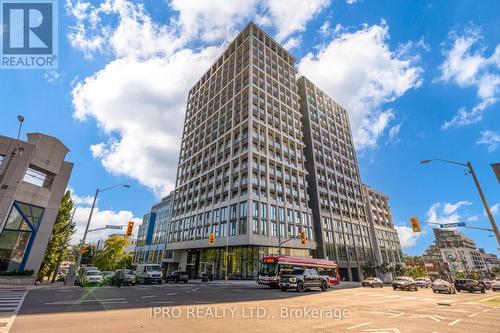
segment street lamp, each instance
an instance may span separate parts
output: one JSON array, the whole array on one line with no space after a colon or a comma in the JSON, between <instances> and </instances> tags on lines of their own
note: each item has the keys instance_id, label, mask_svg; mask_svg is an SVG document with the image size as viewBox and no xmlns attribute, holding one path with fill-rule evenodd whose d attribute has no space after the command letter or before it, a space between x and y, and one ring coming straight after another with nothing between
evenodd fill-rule
<instances>
[{"instance_id":1,"label":"street lamp","mask_svg":"<svg viewBox=\"0 0 500 333\"><path fill-rule=\"evenodd\" d=\"M122 184L118 185L116 185L102 189L97 188L96 191L91 209L86 226L82 241L82 247L85 243L86 239L91 220L95 206L98 195L103 192L109 190L113 189L117 187L121 187L130 188L130 185ZM76 264L77 269L80 265L82 254L80 250L78 253Z\"/></svg>"},{"instance_id":2,"label":"street lamp","mask_svg":"<svg viewBox=\"0 0 500 333\"><path fill-rule=\"evenodd\" d=\"M500 245L500 234L493 216L488 205L485 197L479 182L474 171L470 162L462 163L448 160L440 159L431 159L429 160L423 160L419 163L424 164L429 163L433 161L438 161L458 165L466 167L468 171L472 176L480 196L482 201L493 230L496 236L498 244Z\"/></svg>"}]
</instances>

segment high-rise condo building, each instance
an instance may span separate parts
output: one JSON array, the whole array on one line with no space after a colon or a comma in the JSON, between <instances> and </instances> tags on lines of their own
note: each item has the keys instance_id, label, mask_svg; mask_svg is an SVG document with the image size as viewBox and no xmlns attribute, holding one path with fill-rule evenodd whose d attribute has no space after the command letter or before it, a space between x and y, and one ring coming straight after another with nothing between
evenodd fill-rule
<instances>
[{"instance_id":1,"label":"high-rise condo building","mask_svg":"<svg viewBox=\"0 0 500 333\"><path fill-rule=\"evenodd\" d=\"M373 252L361 189L362 185L347 112L330 97L305 77L301 77L298 81L298 85L303 125L308 185L311 209L312 208L315 232L318 244L317 255L338 262L341 278L351 280L359 280L361 263L368 261L373 261Z\"/></svg>"},{"instance_id":2,"label":"high-rise condo building","mask_svg":"<svg viewBox=\"0 0 500 333\"><path fill-rule=\"evenodd\" d=\"M225 275L225 247L229 246L228 275L233 278L256 278L258 271L258 260L268 254L277 254L280 241L294 237L303 229L308 239L305 246L297 238L283 244L282 255L315 256L316 245L311 214L308 202L303 136L296 79L295 60L285 49L251 22L235 39L189 92L176 183L176 194L167 248L168 270L179 269L187 270L194 277L202 273L213 274L217 279ZM211 231L215 237L213 245L208 242Z\"/></svg>"},{"instance_id":3,"label":"high-rise condo building","mask_svg":"<svg viewBox=\"0 0 500 333\"><path fill-rule=\"evenodd\" d=\"M281 254L331 259L338 262L341 279L359 281L361 277L361 265L366 262L400 262L400 247L393 247L399 242L391 223L388 205L384 213L384 224L373 226L367 215L367 211L377 208L365 203L356 155L347 111L305 77L296 80L295 60L286 50L251 22L235 39L189 92L176 183L176 192L164 260L168 270L185 270L195 277L203 273L212 274L217 278L225 277L226 245L228 249L228 276L232 278L255 278L258 273L258 261L265 255L279 253L279 245L282 244ZM305 245L297 237L301 231L305 232L307 240ZM213 243L209 242L212 232L215 238ZM386 241L390 241L386 252Z\"/></svg>"}]
</instances>

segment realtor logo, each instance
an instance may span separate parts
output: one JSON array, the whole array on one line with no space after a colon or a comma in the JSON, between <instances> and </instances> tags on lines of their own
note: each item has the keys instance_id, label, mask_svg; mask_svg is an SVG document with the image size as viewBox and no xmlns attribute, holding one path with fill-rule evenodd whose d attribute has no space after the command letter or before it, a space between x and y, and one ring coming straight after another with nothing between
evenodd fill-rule
<instances>
[{"instance_id":1,"label":"realtor logo","mask_svg":"<svg viewBox=\"0 0 500 333\"><path fill-rule=\"evenodd\" d=\"M57 49L57 0L0 0L0 6L1 10L0 19L1 28L0 53L1 58L0 69L56 69L58 64Z\"/></svg>"}]
</instances>

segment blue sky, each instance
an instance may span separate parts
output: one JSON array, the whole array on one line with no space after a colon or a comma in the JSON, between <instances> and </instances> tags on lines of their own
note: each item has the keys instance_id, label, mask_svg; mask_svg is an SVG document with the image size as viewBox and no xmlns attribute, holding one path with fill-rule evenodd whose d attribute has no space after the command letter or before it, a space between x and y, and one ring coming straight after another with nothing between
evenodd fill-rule
<instances>
[{"instance_id":1,"label":"blue sky","mask_svg":"<svg viewBox=\"0 0 500 333\"><path fill-rule=\"evenodd\" d=\"M420 165L420 159L439 158L472 162L498 220L500 216L500 186L489 165L500 160L500 117L498 100L500 96L500 26L497 15L500 5L497 1L394 1L343 0L271 1L255 0L227 1L153 1L133 2L112 0L107 1L59 1L59 69L55 71L29 70L0 70L1 135L15 136L17 127L16 115L22 114L27 118L22 133L37 131L58 137L72 150L67 158L76 164L69 184L79 205L76 218L80 227L84 223L95 188L124 183L132 185L131 189L119 189L104 193L100 198L93 226L108 224L125 224L129 218L139 222L150 206L173 187L187 91L234 36L251 20L270 33L296 57L298 71L307 76L346 108L350 113L363 181L388 195L405 254L419 254L434 240L429 226L419 235L412 235L407 225L410 216L441 222L466 221L470 226L486 227L490 226L470 175L465 177L463 168L439 163ZM481 247L496 253L496 240L483 231L463 231ZM91 236L95 239L105 235L101 233Z\"/></svg>"}]
</instances>

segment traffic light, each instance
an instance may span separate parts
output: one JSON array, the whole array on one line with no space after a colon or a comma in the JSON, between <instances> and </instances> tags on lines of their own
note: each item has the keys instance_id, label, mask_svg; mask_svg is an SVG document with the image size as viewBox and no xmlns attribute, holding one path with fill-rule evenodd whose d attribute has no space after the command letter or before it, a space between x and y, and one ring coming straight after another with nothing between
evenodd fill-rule
<instances>
[{"instance_id":1,"label":"traffic light","mask_svg":"<svg viewBox=\"0 0 500 333\"><path fill-rule=\"evenodd\" d=\"M134 223L133 221L129 221L128 224L126 232L125 237L130 237L132 235Z\"/></svg>"},{"instance_id":2,"label":"traffic light","mask_svg":"<svg viewBox=\"0 0 500 333\"><path fill-rule=\"evenodd\" d=\"M209 242L209 244L213 244L214 242L214 234L212 231L209 236L208 244Z\"/></svg>"},{"instance_id":3,"label":"traffic light","mask_svg":"<svg viewBox=\"0 0 500 333\"><path fill-rule=\"evenodd\" d=\"M82 255L86 253L86 252L90 250L90 246L84 245L82 245L80 250Z\"/></svg>"},{"instance_id":4,"label":"traffic light","mask_svg":"<svg viewBox=\"0 0 500 333\"><path fill-rule=\"evenodd\" d=\"M411 228L413 233L417 233L421 232L421 228L418 219L419 218L413 217L410 218L410 222Z\"/></svg>"},{"instance_id":5,"label":"traffic light","mask_svg":"<svg viewBox=\"0 0 500 333\"><path fill-rule=\"evenodd\" d=\"M304 230L301 230L299 234L299 238L301 239L301 242L304 246L306 243L306 235Z\"/></svg>"}]
</instances>

